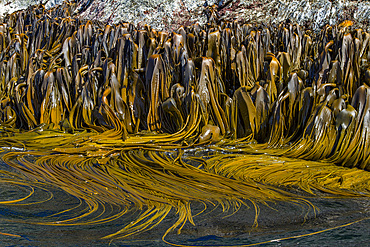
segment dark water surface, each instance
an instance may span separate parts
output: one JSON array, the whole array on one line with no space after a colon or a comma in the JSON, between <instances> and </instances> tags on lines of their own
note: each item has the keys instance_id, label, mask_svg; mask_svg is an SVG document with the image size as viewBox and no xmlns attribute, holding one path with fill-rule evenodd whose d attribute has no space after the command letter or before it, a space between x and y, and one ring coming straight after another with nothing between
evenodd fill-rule
<instances>
[{"instance_id":1,"label":"dark water surface","mask_svg":"<svg viewBox=\"0 0 370 247\"><path fill-rule=\"evenodd\" d=\"M323 196L309 199L318 209L316 212L311 208L284 202L260 206L260 212L258 220L258 227L252 227L255 214L253 206L248 204L240 208L238 212L232 215L232 210L227 213L222 212L222 207L207 205L207 210L198 216L194 217L195 227L187 222L180 235L174 232L167 235L165 240L171 243L190 246L232 246L247 245L264 242L263 246L359 246L363 247L370 246L370 198L353 198L349 199L333 198L327 198ZM32 193L30 197L20 202L0 203L0 246L109 246L163 246L172 246L162 241L162 237L166 230L176 222L178 216L174 210L156 227L146 232L123 239L108 241L100 238L118 231L131 222L138 216L139 212L134 210L119 218L102 224L95 224L64 226L34 224L38 222L47 222L58 218L63 219L88 211L88 205L60 189L47 184L31 183L22 184L12 172L9 176L5 171L16 172L5 164L1 162L0 169L4 174L0 182L0 202L14 200L24 197ZM119 213L123 209L116 206L104 204L104 208L100 207L99 211L90 216L90 220ZM202 204L192 203L193 216L204 208ZM282 240L282 239L301 235L305 236ZM56 214L68 209L73 209L61 214ZM357 222L350 225L344 226L352 222Z\"/></svg>"}]
</instances>

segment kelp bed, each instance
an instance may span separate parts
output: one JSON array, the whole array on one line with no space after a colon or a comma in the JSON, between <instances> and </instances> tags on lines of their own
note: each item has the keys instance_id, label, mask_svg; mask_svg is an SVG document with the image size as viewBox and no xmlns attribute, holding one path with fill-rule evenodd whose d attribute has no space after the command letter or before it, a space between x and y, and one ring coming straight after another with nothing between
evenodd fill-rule
<instances>
[{"instance_id":1,"label":"kelp bed","mask_svg":"<svg viewBox=\"0 0 370 247\"><path fill-rule=\"evenodd\" d=\"M44 188L48 184L58 187L88 205L80 210L77 206L30 223L61 226L99 224L113 221L139 209L140 215L121 230L104 237L108 239L122 238L152 229L160 224L171 211L178 213L178 220L164 233L163 241L169 232L176 230L180 232L187 221L193 224L192 203L204 204L204 212L210 207L222 207L223 211L237 214L241 205L252 206L255 213L254 227L258 225L259 206L281 201L296 204L314 211L316 207L309 201L319 193L321 197L370 197L370 132L370 34L360 29L354 29L350 20L334 26L326 26L316 32L288 22L275 26L218 21L212 8L208 8L209 23L205 26L193 25L180 28L172 33L155 30L148 26L137 28L127 22L110 25L75 18L76 2L65 2L60 6L47 10L41 4L9 15L0 26L0 140L3 161L21 174L3 171L1 182L30 188L29 193L21 198L2 201L3 205L22 205L42 203L48 200L32 201L35 188Z\"/></svg>"}]
</instances>

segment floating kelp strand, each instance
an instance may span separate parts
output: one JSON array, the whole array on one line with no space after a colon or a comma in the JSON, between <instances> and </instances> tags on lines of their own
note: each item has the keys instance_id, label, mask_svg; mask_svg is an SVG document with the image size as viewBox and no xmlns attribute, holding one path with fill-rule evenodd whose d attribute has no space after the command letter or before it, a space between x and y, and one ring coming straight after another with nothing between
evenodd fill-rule
<instances>
[{"instance_id":1,"label":"floating kelp strand","mask_svg":"<svg viewBox=\"0 0 370 247\"><path fill-rule=\"evenodd\" d=\"M64 213L72 211L76 211L76 212L68 214L67 219L63 220L60 219L54 222L50 221L53 217L47 221L39 222L29 222L34 224L57 225L70 225L104 223L119 218L128 211L123 209L126 207L121 208L118 212L113 215L104 213L105 210L105 204L101 202L109 200L108 198L102 201L98 200L90 200L89 198L98 194L96 191L92 190L94 192L85 191L85 196L82 196L78 189L75 191L68 189L68 185L63 182L60 186L65 189L66 192L76 196L77 198L81 198L87 204L87 208L85 207L81 210L77 210L79 206L66 210ZM58 180L56 175L52 177L53 185L57 185L56 181L63 181L61 179L69 175L53 169L54 173L56 171L63 176ZM44 172L50 175L49 171L41 169L40 167L38 172ZM28 164L26 160L19 160L20 162L24 162L24 164ZM79 186L80 182L70 186ZM31 177L35 176L34 172ZM104 212L103 218L99 215L103 215ZM113 197L114 193L110 196ZM61 215L64 212L60 212ZM98 214L96 217L96 212ZM55 214L56 216L60 214ZM91 216L93 217L91 220Z\"/></svg>"},{"instance_id":2,"label":"floating kelp strand","mask_svg":"<svg viewBox=\"0 0 370 247\"><path fill-rule=\"evenodd\" d=\"M157 208L162 208L161 204L165 202L181 211L182 206L175 201L205 200L211 202L215 200L223 206L226 212L229 204L234 205L233 201L238 204L243 202L236 198L241 197L251 201L255 204L254 199L262 203L266 200L271 201L276 197L281 199L285 197L290 201L289 197L274 189L267 193L267 197L258 194L267 192L265 187L262 191L259 185L243 185L232 180L228 181L223 177L208 174L194 167L189 170L190 166L184 166L168 163L169 156L159 152L139 150L130 155L126 154L109 165L100 166L103 170L95 166L90 171L80 165L83 157L72 157L68 155L45 156L37 159L35 165L23 159L19 159L19 154L10 154L18 158L18 162L22 162L24 166L32 167L31 177L41 177L55 185L62 187L69 193L83 199L90 207L89 211L69 220L59 221L59 225L79 224L80 220L94 214L100 208L98 201L128 205L136 201L135 205L153 205ZM123 190L109 195L110 191L117 186ZM146 222L144 225L138 224L140 229L144 230L151 225ZM115 196L127 194L127 198L115 200ZM162 215L163 211L156 211L154 217L161 217L156 214ZM4 159L9 163L13 163L8 159L12 156L8 155ZM152 169L158 165L162 166L162 169ZM85 187L85 181L89 181L89 187ZM192 220L187 215L183 220ZM129 194L123 192L129 188ZM226 202L223 195L228 195ZM139 200L133 199L135 194ZM130 228L126 228L127 232L131 232ZM147 159L145 153L149 155ZM72 166L69 164L77 164Z\"/></svg>"},{"instance_id":3,"label":"floating kelp strand","mask_svg":"<svg viewBox=\"0 0 370 247\"><path fill-rule=\"evenodd\" d=\"M3 207L14 206L32 206L38 204L42 204L47 203L54 199L54 195L52 191L50 191L50 185L46 183L33 180L27 180L22 174L4 170L2 169L0 172L2 193L2 197L0 201L0 205ZM9 195L14 195L10 198ZM17 193L11 193L16 192Z\"/></svg>"},{"instance_id":4,"label":"floating kelp strand","mask_svg":"<svg viewBox=\"0 0 370 247\"><path fill-rule=\"evenodd\" d=\"M12 146L17 146L21 145L22 146L26 145L30 149L34 150L39 148L42 149L46 149L50 150L54 147L69 146L75 146L79 143L83 142L89 139L89 137L93 134L86 131L86 130L72 134L59 131L47 130L40 130L35 129L30 131L24 132L16 136L10 137L9 138L5 137L0 137L0 143L4 142L5 143L10 143L14 142ZM4 144L3 146L8 146Z\"/></svg>"},{"instance_id":5,"label":"floating kelp strand","mask_svg":"<svg viewBox=\"0 0 370 247\"><path fill-rule=\"evenodd\" d=\"M366 171L356 170L354 171L347 168L337 167L334 165L321 162L299 161L287 158L256 155L230 154L231 155L216 156L208 161L206 170L225 175L229 177L240 178L243 180L251 180L272 185L297 186L306 191L312 193L311 187L333 194L353 196L363 196L369 193L369 187L370 179ZM297 174L303 179L296 180ZM357 174L356 179L350 176Z\"/></svg>"}]
</instances>

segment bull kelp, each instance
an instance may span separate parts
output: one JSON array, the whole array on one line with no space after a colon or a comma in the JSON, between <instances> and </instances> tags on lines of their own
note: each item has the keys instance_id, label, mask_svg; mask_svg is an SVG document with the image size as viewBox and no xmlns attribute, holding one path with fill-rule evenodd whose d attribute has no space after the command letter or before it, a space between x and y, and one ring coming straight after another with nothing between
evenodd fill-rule
<instances>
[{"instance_id":1,"label":"bull kelp","mask_svg":"<svg viewBox=\"0 0 370 247\"><path fill-rule=\"evenodd\" d=\"M370 132L370 33L354 28L350 20L334 26L327 25L317 32L288 22L275 26L220 21L214 17L212 8L208 8L209 22L206 26L194 25L179 28L172 32L158 31L148 26L137 28L129 23L107 24L78 19L74 15L76 3L68 1L57 7L46 10L42 4L9 15L0 26L0 141L3 161L23 175L14 175L4 171L2 182L30 187L30 193L23 198L0 202L9 205L27 204L35 188L59 187L85 204L85 208L75 207L30 223L59 226L97 224L111 221L139 210L140 215L121 230L104 237L108 239L122 238L149 230L161 223L172 210L178 214L178 220L164 233L163 240L170 231L181 231L186 222L194 223L191 204L195 202L205 205L203 211L210 207L221 206L224 212L236 213L242 205L252 206L255 213L254 227L258 225L259 206L281 201L289 202L313 211L317 209L308 199L318 195L326 197L370 197ZM106 204L120 212L110 214Z\"/></svg>"}]
</instances>

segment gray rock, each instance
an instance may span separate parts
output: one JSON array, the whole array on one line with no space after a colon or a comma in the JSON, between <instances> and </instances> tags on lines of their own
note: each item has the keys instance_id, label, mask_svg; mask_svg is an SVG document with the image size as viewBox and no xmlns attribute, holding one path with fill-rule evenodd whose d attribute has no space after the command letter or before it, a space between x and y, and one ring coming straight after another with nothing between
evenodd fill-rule
<instances>
[{"instance_id":1,"label":"gray rock","mask_svg":"<svg viewBox=\"0 0 370 247\"><path fill-rule=\"evenodd\" d=\"M314 29L318 29L326 24L332 25L341 22L346 19L353 20L356 26L369 30L370 16L370 3L367 1L319 0L299 1L275 0L269 1L265 0L259 1L237 0L193 0L78 0L78 6L75 13L82 18L101 21L109 23L116 23L120 21L130 22L136 25L142 25L147 24L157 29L173 30L177 28L181 25L186 25L197 23L203 24L207 22L207 18L204 12L205 8L214 4L214 10L218 15L220 20L235 20L245 22L263 22L267 24L283 22L288 19L292 22L302 25L308 25ZM36 0L0 0L0 16L26 7L30 4L40 3ZM60 4L63 0L43 0L44 3L47 8Z\"/></svg>"}]
</instances>

